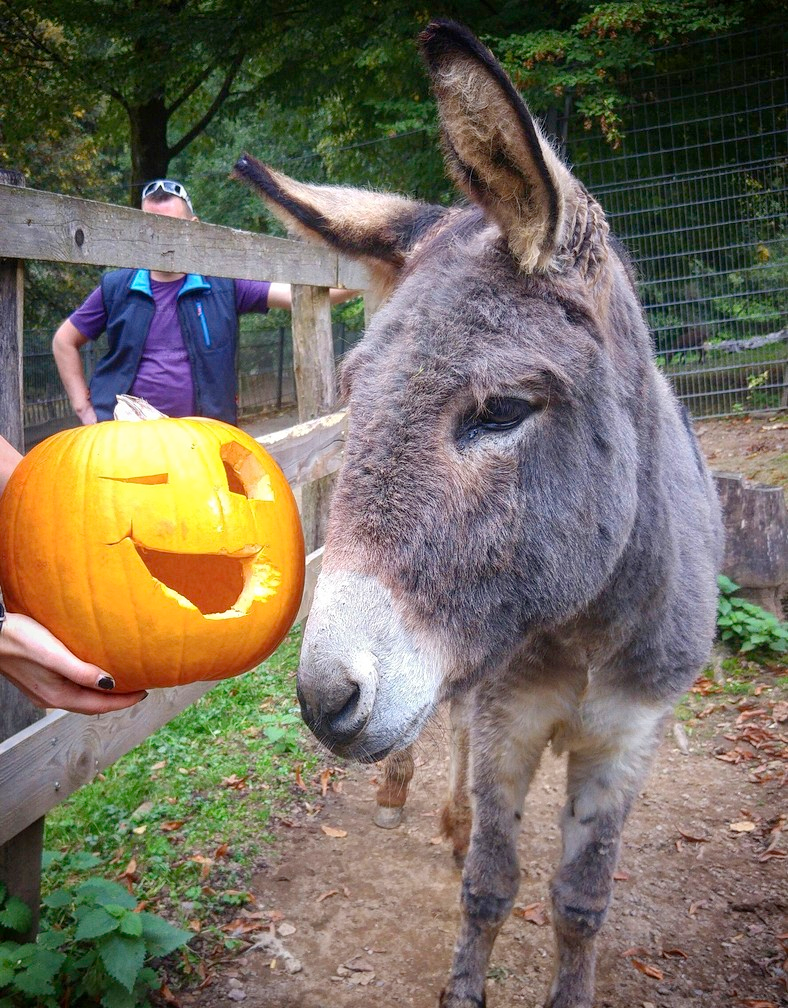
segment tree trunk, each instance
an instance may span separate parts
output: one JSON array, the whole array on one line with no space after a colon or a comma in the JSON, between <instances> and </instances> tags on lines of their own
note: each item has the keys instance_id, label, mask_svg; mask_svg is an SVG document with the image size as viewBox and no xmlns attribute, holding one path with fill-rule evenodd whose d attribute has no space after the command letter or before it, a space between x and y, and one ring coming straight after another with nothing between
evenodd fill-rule
<instances>
[{"instance_id":1,"label":"tree trunk","mask_svg":"<svg viewBox=\"0 0 788 1008\"><path fill-rule=\"evenodd\" d=\"M150 180L167 176L170 156L167 140L168 117L163 96L157 96L141 104L129 108L132 172L131 170L130 205L140 209L142 187Z\"/></svg>"}]
</instances>

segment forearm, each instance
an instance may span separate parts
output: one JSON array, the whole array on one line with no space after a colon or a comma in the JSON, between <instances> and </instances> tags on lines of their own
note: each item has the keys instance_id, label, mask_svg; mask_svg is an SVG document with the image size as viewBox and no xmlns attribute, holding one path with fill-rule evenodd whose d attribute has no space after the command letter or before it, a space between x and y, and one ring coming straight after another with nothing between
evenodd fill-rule
<instances>
[{"instance_id":1,"label":"forearm","mask_svg":"<svg viewBox=\"0 0 788 1008\"><path fill-rule=\"evenodd\" d=\"M67 319L56 332L52 346L56 365L63 385L73 409L83 424L95 423L96 417L90 399L89 389L85 378L79 346L86 341Z\"/></svg>"},{"instance_id":2,"label":"forearm","mask_svg":"<svg viewBox=\"0 0 788 1008\"><path fill-rule=\"evenodd\" d=\"M332 305L343 303L360 295L363 292L356 290L349 290L342 288L329 288L329 297Z\"/></svg>"},{"instance_id":3,"label":"forearm","mask_svg":"<svg viewBox=\"0 0 788 1008\"><path fill-rule=\"evenodd\" d=\"M268 299L268 308L292 309L292 287L289 283L274 282L270 284ZM329 300L332 305L340 304L357 296L362 292L341 288L329 288Z\"/></svg>"}]
</instances>

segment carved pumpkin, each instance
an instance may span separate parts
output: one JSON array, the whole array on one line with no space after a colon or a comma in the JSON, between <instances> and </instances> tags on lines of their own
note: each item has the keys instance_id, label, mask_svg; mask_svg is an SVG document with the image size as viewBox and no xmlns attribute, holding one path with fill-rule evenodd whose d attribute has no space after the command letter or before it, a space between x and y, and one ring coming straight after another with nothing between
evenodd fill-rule
<instances>
[{"instance_id":1,"label":"carved pumpkin","mask_svg":"<svg viewBox=\"0 0 788 1008\"><path fill-rule=\"evenodd\" d=\"M20 462L0 500L0 580L8 609L28 614L47 627L77 655L102 667L115 677L118 691L224 678L248 670L272 653L291 627L299 606L304 581L304 548L298 510L289 486L274 461L253 438L230 425L215 420L163 418L133 422L118 420L61 432L36 445Z\"/></svg>"}]
</instances>

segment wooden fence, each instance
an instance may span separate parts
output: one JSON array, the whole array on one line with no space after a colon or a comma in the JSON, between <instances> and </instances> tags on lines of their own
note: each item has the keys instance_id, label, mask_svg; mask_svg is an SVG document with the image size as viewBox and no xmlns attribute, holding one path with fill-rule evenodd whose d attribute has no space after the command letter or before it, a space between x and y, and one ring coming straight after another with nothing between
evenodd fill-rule
<instances>
[{"instance_id":1,"label":"wooden fence","mask_svg":"<svg viewBox=\"0 0 788 1008\"><path fill-rule=\"evenodd\" d=\"M29 259L76 264L154 269L286 282L293 284L292 322L299 425L259 439L278 462L293 487L301 487L301 509L308 554L306 584L297 623L308 613L321 560L325 510L332 480L341 460L345 418L336 410L336 386L328 287L367 290L367 275L362 268L330 251L303 243L197 222L192 222L26 188L18 173L0 172L0 433L21 450L23 445L22 390L23 265ZM0 675L0 879L35 911L38 907L44 816L49 810L182 711L215 684L203 683L152 691L145 703L128 710L92 717L56 711L45 716Z\"/></svg>"}]
</instances>

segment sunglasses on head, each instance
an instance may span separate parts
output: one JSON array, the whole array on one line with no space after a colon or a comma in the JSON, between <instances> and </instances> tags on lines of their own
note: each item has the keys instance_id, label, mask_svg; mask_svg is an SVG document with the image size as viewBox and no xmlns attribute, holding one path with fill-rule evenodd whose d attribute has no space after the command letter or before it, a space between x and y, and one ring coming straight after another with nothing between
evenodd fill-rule
<instances>
[{"instance_id":1,"label":"sunglasses on head","mask_svg":"<svg viewBox=\"0 0 788 1008\"><path fill-rule=\"evenodd\" d=\"M175 181L163 179L158 179L147 184L142 191L142 200L147 198L157 191L161 190L168 194L176 196L184 200L192 214L194 213L192 203L185 187L179 183Z\"/></svg>"}]
</instances>

